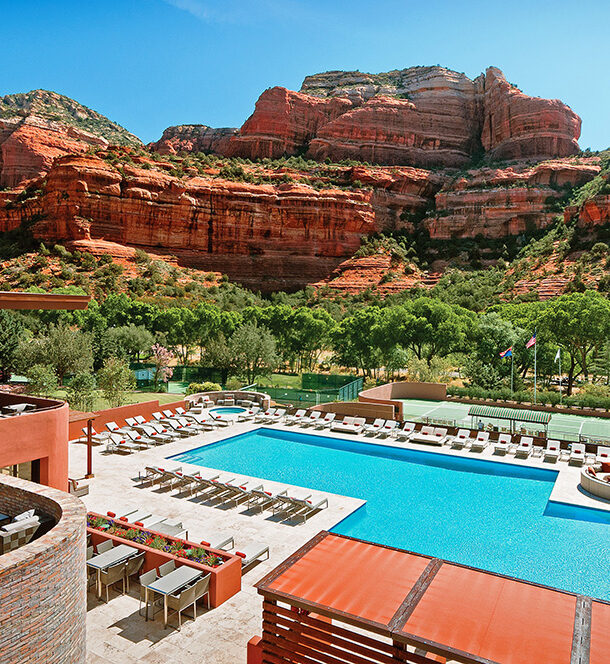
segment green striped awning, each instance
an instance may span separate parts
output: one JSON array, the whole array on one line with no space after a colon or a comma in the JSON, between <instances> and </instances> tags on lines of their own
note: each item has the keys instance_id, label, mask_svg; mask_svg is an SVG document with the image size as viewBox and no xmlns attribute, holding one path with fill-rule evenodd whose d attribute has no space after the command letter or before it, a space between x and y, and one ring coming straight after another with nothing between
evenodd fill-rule
<instances>
[{"instance_id":1,"label":"green striped awning","mask_svg":"<svg viewBox=\"0 0 610 664\"><path fill-rule=\"evenodd\" d=\"M553 414L542 411L534 411L522 409L514 409L502 407L479 405L472 405L469 410L468 415L478 417L493 419L504 419L522 422L533 423L548 424Z\"/></svg>"}]
</instances>

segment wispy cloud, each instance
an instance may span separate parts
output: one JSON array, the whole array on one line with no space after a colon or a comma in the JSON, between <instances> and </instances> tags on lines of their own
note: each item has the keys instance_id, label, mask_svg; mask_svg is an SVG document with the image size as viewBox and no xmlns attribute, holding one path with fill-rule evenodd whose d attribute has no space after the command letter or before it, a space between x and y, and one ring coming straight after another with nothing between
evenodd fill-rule
<instances>
[{"instance_id":1,"label":"wispy cloud","mask_svg":"<svg viewBox=\"0 0 610 664\"><path fill-rule=\"evenodd\" d=\"M249 23L271 19L283 21L291 21L315 18L320 18L319 12L311 11L307 4L296 0L258 0L254 3L249 0L162 0L167 4L186 12L201 21L208 23Z\"/></svg>"}]
</instances>

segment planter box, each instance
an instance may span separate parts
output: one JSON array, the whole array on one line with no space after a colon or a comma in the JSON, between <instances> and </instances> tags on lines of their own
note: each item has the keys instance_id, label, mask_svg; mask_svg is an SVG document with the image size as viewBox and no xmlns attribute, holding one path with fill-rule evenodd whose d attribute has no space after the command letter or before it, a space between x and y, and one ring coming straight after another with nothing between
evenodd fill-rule
<instances>
[{"instance_id":1,"label":"planter box","mask_svg":"<svg viewBox=\"0 0 610 664\"><path fill-rule=\"evenodd\" d=\"M183 539L171 537L158 533L168 541L183 543L188 548L204 548L210 553L223 559L222 564L216 567L211 567L171 553L165 552L95 528L87 527L87 532L91 538L91 543L96 546L104 540L111 539L116 545L123 543L145 552L145 560L141 572L143 573L157 567L170 560L174 560L177 566L185 565L200 570L204 573L211 573L210 586L210 603L212 607L217 607L241 590L241 558L226 551L212 549ZM155 534L155 531L124 522L120 522L121 526ZM89 511L88 516L108 519L109 517Z\"/></svg>"}]
</instances>

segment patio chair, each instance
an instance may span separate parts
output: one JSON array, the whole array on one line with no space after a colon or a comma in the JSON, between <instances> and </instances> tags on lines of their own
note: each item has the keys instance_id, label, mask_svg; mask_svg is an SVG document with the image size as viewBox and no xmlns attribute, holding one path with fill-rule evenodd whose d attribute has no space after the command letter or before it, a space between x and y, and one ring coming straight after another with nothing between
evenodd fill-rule
<instances>
[{"instance_id":1,"label":"patio chair","mask_svg":"<svg viewBox=\"0 0 610 664\"><path fill-rule=\"evenodd\" d=\"M570 450L570 453L568 461L569 465L583 465L585 458L585 444L579 443L572 443Z\"/></svg>"},{"instance_id":2,"label":"patio chair","mask_svg":"<svg viewBox=\"0 0 610 664\"><path fill-rule=\"evenodd\" d=\"M156 444L154 440L134 430L126 430L125 433L126 437L130 439L134 443L142 448L147 448L152 445Z\"/></svg>"},{"instance_id":3,"label":"patio chair","mask_svg":"<svg viewBox=\"0 0 610 664\"><path fill-rule=\"evenodd\" d=\"M194 614L195 619L196 617L196 603L205 596L207 596L207 608L210 609L210 595L209 591L210 587L211 573L209 573L202 578L197 580L194 585L195 591Z\"/></svg>"},{"instance_id":4,"label":"patio chair","mask_svg":"<svg viewBox=\"0 0 610 664\"><path fill-rule=\"evenodd\" d=\"M296 511L292 512L289 517L302 518L304 523L308 517L317 512L328 507L328 498L321 494L319 495L313 495L305 499L298 497L292 497L289 499L293 504Z\"/></svg>"},{"instance_id":5,"label":"patio chair","mask_svg":"<svg viewBox=\"0 0 610 664\"><path fill-rule=\"evenodd\" d=\"M434 428L433 436L435 440L435 444L441 446L447 441L448 437L448 430L445 428L439 427Z\"/></svg>"},{"instance_id":6,"label":"patio chair","mask_svg":"<svg viewBox=\"0 0 610 664\"><path fill-rule=\"evenodd\" d=\"M270 408L263 412L264 413L259 413L255 418L255 422L258 422L263 423L272 418L277 408Z\"/></svg>"},{"instance_id":7,"label":"patio chair","mask_svg":"<svg viewBox=\"0 0 610 664\"><path fill-rule=\"evenodd\" d=\"M207 471L203 470L193 475L195 482L189 486L191 493L197 495L203 491L208 489L213 486L214 482L221 476L214 471Z\"/></svg>"},{"instance_id":8,"label":"patio chair","mask_svg":"<svg viewBox=\"0 0 610 664\"><path fill-rule=\"evenodd\" d=\"M475 439L471 442L470 449L471 452L482 452L486 448L489 443L489 439L490 433L487 431L478 431Z\"/></svg>"},{"instance_id":9,"label":"patio chair","mask_svg":"<svg viewBox=\"0 0 610 664\"><path fill-rule=\"evenodd\" d=\"M166 426L160 422L151 422L150 425L157 433L162 434L169 437L173 441L183 437L179 431L171 427Z\"/></svg>"},{"instance_id":10,"label":"patio chair","mask_svg":"<svg viewBox=\"0 0 610 664\"><path fill-rule=\"evenodd\" d=\"M206 539L200 542L202 546L214 549L221 549L228 550L234 546L234 536L225 532L206 529Z\"/></svg>"},{"instance_id":11,"label":"patio chair","mask_svg":"<svg viewBox=\"0 0 610 664\"><path fill-rule=\"evenodd\" d=\"M145 417L141 415L137 415L134 419L135 419L137 423L141 425L144 424L148 423L148 422Z\"/></svg>"},{"instance_id":12,"label":"patio chair","mask_svg":"<svg viewBox=\"0 0 610 664\"><path fill-rule=\"evenodd\" d=\"M139 576L140 591L139 596L139 608L138 612L141 616L141 609L142 603L146 601L146 587L155 581L158 577L156 567Z\"/></svg>"},{"instance_id":13,"label":"patio chair","mask_svg":"<svg viewBox=\"0 0 610 664\"><path fill-rule=\"evenodd\" d=\"M141 428L142 433L152 440L157 444L163 444L172 441L174 437L166 433L161 433L154 429L154 427L146 425L142 425Z\"/></svg>"},{"instance_id":14,"label":"patio chair","mask_svg":"<svg viewBox=\"0 0 610 664\"><path fill-rule=\"evenodd\" d=\"M596 460L599 463L605 463L610 462L610 447L600 447L599 445L597 449Z\"/></svg>"},{"instance_id":15,"label":"patio chair","mask_svg":"<svg viewBox=\"0 0 610 664\"><path fill-rule=\"evenodd\" d=\"M106 447L106 452L114 452L131 454L142 449L142 445L127 440L122 436L112 433L109 437Z\"/></svg>"},{"instance_id":16,"label":"patio chair","mask_svg":"<svg viewBox=\"0 0 610 664\"><path fill-rule=\"evenodd\" d=\"M176 432L179 436L183 438L190 437L194 432L185 427L175 420L163 420L168 425L168 429Z\"/></svg>"},{"instance_id":17,"label":"patio chair","mask_svg":"<svg viewBox=\"0 0 610 664\"><path fill-rule=\"evenodd\" d=\"M196 601L195 596L196 595L195 586L184 588L178 595L168 595L167 602L168 609L178 614L178 632L181 628L181 616L183 611L190 606L194 606Z\"/></svg>"},{"instance_id":18,"label":"patio chair","mask_svg":"<svg viewBox=\"0 0 610 664\"><path fill-rule=\"evenodd\" d=\"M386 421L382 418L376 418L372 424L366 424L362 427L365 434L370 434L377 435L382 429Z\"/></svg>"},{"instance_id":19,"label":"patio chair","mask_svg":"<svg viewBox=\"0 0 610 664\"><path fill-rule=\"evenodd\" d=\"M96 554L100 554L105 552L108 551L113 548L114 544L113 540L109 539L101 542L97 545L96 550Z\"/></svg>"},{"instance_id":20,"label":"patio chair","mask_svg":"<svg viewBox=\"0 0 610 664\"><path fill-rule=\"evenodd\" d=\"M546 461L556 462L560 458L561 452L561 447L559 441L551 439L548 439L546 447L543 453L543 460Z\"/></svg>"},{"instance_id":21,"label":"patio chair","mask_svg":"<svg viewBox=\"0 0 610 664\"><path fill-rule=\"evenodd\" d=\"M494 444L494 454L506 454L509 450L512 443L512 436L509 434L500 434L497 441Z\"/></svg>"},{"instance_id":22,"label":"patio chair","mask_svg":"<svg viewBox=\"0 0 610 664\"><path fill-rule=\"evenodd\" d=\"M394 420L387 420L379 433L379 437L386 437L390 436L394 434L398 426L398 422ZM361 417L356 419L362 419Z\"/></svg>"},{"instance_id":23,"label":"patio chair","mask_svg":"<svg viewBox=\"0 0 610 664\"><path fill-rule=\"evenodd\" d=\"M321 429L330 428L335 420L336 414L332 412L324 414L324 417L317 418L313 425L315 429Z\"/></svg>"},{"instance_id":24,"label":"patio chair","mask_svg":"<svg viewBox=\"0 0 610 664\"><path fill-rule=\"evenodd\" d=\"M237 418L238 422L242 422L252 420L254 420L260 411L260 406L252 406L244 413L239 414Z\"/></svg>"},{"instance_id":25,"label":"patio chair","mask_svg":"<svg viewBox=\"0 0 610 664\"><path fill-rule=\"evenodd\" d=\"M129 592L129 581L130 577L138 573L142 567L144 563L145 559L145 551L128 559L125 568L125 577L127 592Z\"/></svg>"},{"instance_id":26,"label":"patio chair","mask_svg":"<svg viewBox=\"0 0 610 664\"><path fill-rule=\"evenodd\" d=\"M128 427L119 427L119 426L116 422L112 421L105 423L106 427L110 433L124 432Z\"/></svg>"},{"instance_id":27,"label":"patio chair","mask_svg":"<svg viewBox=\"0 0 610 664\"><path fill-rule=\"evenodd\" d=\"M86 552L86 559L88 560L93 557L94 553L94 548L91 544L91 546L88 546Z\"/></svg>"},{"instance_id":28,"label":"patio chair","mask_svg":"<svg viewBox=\"0 0 610 664\"><path fill-rule=\"evenodd\" d=\"M253 487L248 485L252 485L251 481L242 482L233 480L226 483L225 485L231 493L225 496L225 501L236 506L241 502L248 499L253 489L259 490L263 488L262 484L257 484Z\"/></svg>"},{"instance_id":29,"label":"patio chair","mask_svg":"<svg viewBox=\"0 0 610 664\"><path fill-rule=\"evenodd\" d=\"M450 441L451 447L457 449L462 449L466 447L469 442L472 443L472 439L470 430L464 429L459 429L456 435Z\"/></svg>"},{"instance_id":30,"label":"patio chair","mask_svg":"<svg viewBox=\"0 0 610 664\"><path fill-rule=\"evenodd\" d=\"M122 586L122 594L125 594L125 572L126 562L121 562L107 568L107 569L101 571L100 576L100 582L102 586L105 586L106 594L106 604L109 600L109 588L121 580Z\"/></svg>"},{"instance_id":31,"label":"patio chair","mask_svg":"<svg viewBox=\"0 0 610 664\"><path fill-rule=\"evenodd\" d=\"M181 425L182 425L185 430L190 431L194 435L204 432L206 428L203 424L191 419L184 417L179 417L176 421ZM209 427L206 429L209 430Z\"/></svg>"},{"instance_id":32,"label":"patio chair","mask_svg":"<svg viewBox=\"0 0 610 664\"><path fill-rule=\"evenodd\" d=\"M312 411L309 416L303 418L303 420L299 423L301 427L306 427L311 426L318 422L322 415L322 411Z\"/></svg>"},{"instance_id":33,"label":"patio chair","mask_svg":"<svg viewBox=\"0 0 610 664\"><path fill-rule=\"evenodd\" d=\"M529 457L533 450L533 437L528 437L522 436L518 445L515 451L515 458L525 458Z\"/></svg>"},{"instance_id":34,"label":"patio chair","mask_svg":"<svg viewBox=\"0 0 610 664\"><path fill-rule=\"evenodd\" d=\"M290 425L296 424L304 417L306 413L306 409L299 409L293 414L285 416L284 423Z\"/></svg>"},{"instance_id":35,"label":"patio chair","mask_svg":"<svg viewBox=\"0 0 610 664\"><path fill-rule=\"evenodd\" d=\"M175 570L176 566L174 560L171 560L163 564L158 567L159 577L165 576Z\"/></svg>"},{"instance_id":36,"label":"patio chair","mask_svg":"<svg viewBox=\"0 0 610 664\"><path fill-rule=\"evenodd\" d=\"M257 561L262 559L263 555L267 557L264 559L269 559L269 546L257 543L253 543L242 547L239 551L235 551L235 555L236 555L242 558L242 570L248 567Z\"/></svg>"},{"instance_id":37,"label":"patio chair","mask_svg":"<svg viewBox=\"0 0 610 664\"><path fill-rule=\"evenodd\" d=\"M404 422L404 423L401 429L397 431L396 436L396 440L408 440L412 435L415 430L415 423L411 422Z\"/></svg>"},{"instance_id":38,"label":"patio chair","mask_svg":"<svg viewBox=\"0 0 610 664\"><path fill-rule=\"evenodd\" d=\"M311 498L312 494L305 490L289 488L286 493L277 494L275 503L272 507L272 512L274 515L278 513L287 512L295 509L297 505L295 501L304 501Z\"/></svg>"}]
</instances>

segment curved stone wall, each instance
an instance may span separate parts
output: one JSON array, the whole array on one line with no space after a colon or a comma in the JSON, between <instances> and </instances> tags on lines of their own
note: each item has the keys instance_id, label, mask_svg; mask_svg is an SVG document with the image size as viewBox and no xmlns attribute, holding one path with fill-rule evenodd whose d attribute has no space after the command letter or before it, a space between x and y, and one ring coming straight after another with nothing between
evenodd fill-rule
<instances>
[{"instance_id":1,"label":"curved stone wall","mask_svg":"<svg viewBox=\"0 0 610 664\"><path fill-rule=\"evenodd\" d=\"M0 511L11 516L35 507L55 519L55 526L39 538L15 550L0 556L0 663L84 664L86 657L86 510L82 502L66 493L44 486L8 476L0 475Z\"/></svg>"}]
</instances>

